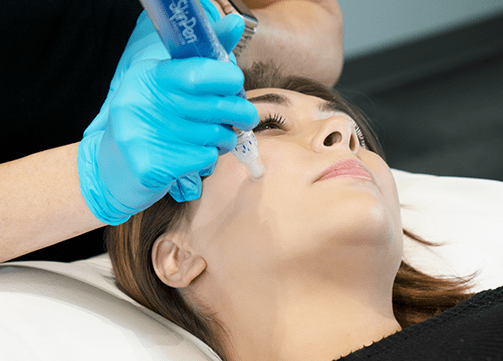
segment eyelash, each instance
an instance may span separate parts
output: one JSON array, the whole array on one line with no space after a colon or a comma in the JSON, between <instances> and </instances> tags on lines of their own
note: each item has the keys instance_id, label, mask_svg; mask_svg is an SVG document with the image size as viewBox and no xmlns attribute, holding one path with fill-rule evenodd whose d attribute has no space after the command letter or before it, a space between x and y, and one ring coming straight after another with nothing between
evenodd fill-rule
<instances>
[{"instance_id":1,"label":"eyelash","mask_svg":"<svg viewBox=\"0 0 503 361\"><path fill-rule=\"evenodd\" d=\"M269 114L266 118L262 119L259 123L253 130L255 132L260 132L268 129L265 128L268 126L276 126L283 130L287 128L287 125L285 120L279 113L275 113L274 115Z\"/></svg>"},{"instance_id":2,"label":"eyelash","mask_svg":"<svg viewBox=\"0 0 503 361\"><path fill-rule=\"evenodd\" d=\"M361 129L357 123L356 122L352 122L354 123L354 127L359 141L360 142L360 146L365 149L367 148L366 145L365 138Z\"/></svg>"},{"instance_id":3,"label":"eyelash","mask_svg":"<svg viewBox=\"0 0 503 361\"><path fill-rule=\"evenodd\" d=\"M285 119L278 113L273 114L275 115L268 114L268 116L260 121L258 125L254 128L253 132L260 132L268 129L265 128L272 125L280 128L278 129L286 129L287 125ZM357 123L353 121L354 127L361 147L366 148L365 138L361 129Z\"/></svg>"}]
</instances>

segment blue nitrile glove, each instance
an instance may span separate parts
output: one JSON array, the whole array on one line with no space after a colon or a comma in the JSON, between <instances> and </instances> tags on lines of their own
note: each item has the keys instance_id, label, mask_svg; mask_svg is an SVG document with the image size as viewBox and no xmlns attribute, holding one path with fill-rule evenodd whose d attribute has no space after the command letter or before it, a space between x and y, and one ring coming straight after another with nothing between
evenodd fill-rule
<instances>
[{"instance_id":1,"label":"blue nitrile glove","mask_svg":"<svg viewBox=\"0 0 503 361\"><path fill-rule=\"evenodd\" d=\"M116 90L122 81L124 73L128 70L131 65L139 61L149 59L170 59L170 55L161 40L153 25L144 10L139 17L134 30L128 42L119 62L112 80L107 97L100 111L86 131L84 135L92 133L96 131L104 130L109 116L110 102ZM201 4L209 21L218 37L218 39L230 56L231 61L236 65L236 60L232 51L239 41L244 30L245 25L243 19L239 16L235 14L230 14L221 20L217 9L208 1L202 0ZM201 191L201 176L208 175L204 172L194 172L178 179L170 189L170 194L179 202L198 198Z\"/></svg>"},{"instance_id":2,"label":"blue nitrile glove","mask_svg":"<svg viewBox=\"0 0 503 361\"><path fill-rule=\"evenodd\" d=\"M259 120L256 109L252 104L236 96L242 86L243 75L237 66L209 59L193 58L180 60L131 60L127 70L120 74L120 81L115 82L100 113L86 131L79 146L78 161L81 191L91 211L103 223L117 225L127 220L129 216L147 208L165 195L176 183L176 191L172 195L179 201L196 199L200 196L201 188L200 176L211 175L219 153L225 152L235 147L236 137L229 125L245 130L251 130ZM222 42L232 46L239 40L243 27L240 19L227 17L215 24L219 31L232 41ZM186 182L175 182L184 178Z\"/></svg>"},{"instance_id":3,"label":"blue nitrile glove","mask_svg":"<svg viewBox=\"0 0 503 361\"><path fill-rule=\"evenodd\" d=\"M149 59L155 59L162 60L171 58L145 11L143 11L138 18L137 23L129 40L118 64L113 78L110 85L109 92L100 113L89 128L103 128L104 124L108 116L107 111L108 104L117 87L120 85L124 74L132 64L139 61ZM229 55L232 62L236 65L236 60L232 51L239 41L244 30L245 25L243 19L239 16L235 14L230 14L221 19L217 19L218 11L210 4L214 11L205 10L205 12L220 42ZM206 8L202 2L203 8Z\"/></svg>"}]
</instances>

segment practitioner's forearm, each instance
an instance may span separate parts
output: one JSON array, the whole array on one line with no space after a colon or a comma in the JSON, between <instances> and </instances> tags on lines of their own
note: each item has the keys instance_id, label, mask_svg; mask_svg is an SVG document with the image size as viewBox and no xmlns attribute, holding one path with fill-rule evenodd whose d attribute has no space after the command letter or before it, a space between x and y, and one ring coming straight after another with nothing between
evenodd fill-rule
<instances>
[{"instance_id":1,"label":"practitioner's forearm","mask_svg":"<svg viewBox=\"0 0 503 361\"><path fill-rule=\"evenodd\" d=\"M104 225L93 216L81 195L77 165L77 157L78 143L65 146L34 154L27 157L0 165L0 262L37 250L100 227Z\"/></svg>"},{"instance_id":2,"label":"practitioner's forearm","mask_svg":"<svg viewBox=\"0 0 503 361\"><path fill-rule=\"evenodd\" d=\"M338 79L342 66L342 42L343 22L339 6L335 1L312 1L300 0L272 1L262 2L253 0L247 2L249 8L258 7L252 10L259 21L259 26L256 33L238 60L238 65L242 68L248 67L255 61L270 59L280 67L285 74L308 76L329 86L333 86Z\"/></svg>"}]
</instances>

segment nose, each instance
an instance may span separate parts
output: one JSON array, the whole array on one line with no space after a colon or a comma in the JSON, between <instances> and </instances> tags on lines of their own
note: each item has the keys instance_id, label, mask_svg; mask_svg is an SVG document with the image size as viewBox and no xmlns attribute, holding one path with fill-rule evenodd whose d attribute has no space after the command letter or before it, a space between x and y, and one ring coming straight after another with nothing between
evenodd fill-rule
<instances>
[{"instance_id":1,"label":"nose","mask_svg":"<svg viewBox=\"0 0 503 361\"><path fill-rule=\"evenodd\" d=\"M322 153L325 151L336 148L347 149L354 153L355 153L359 150L360 146L354 123L354 121L343 116L336 116L317 121L317 133L312 140L311 147L312 150L317 153Z\"/></svg>"}]
</instances>

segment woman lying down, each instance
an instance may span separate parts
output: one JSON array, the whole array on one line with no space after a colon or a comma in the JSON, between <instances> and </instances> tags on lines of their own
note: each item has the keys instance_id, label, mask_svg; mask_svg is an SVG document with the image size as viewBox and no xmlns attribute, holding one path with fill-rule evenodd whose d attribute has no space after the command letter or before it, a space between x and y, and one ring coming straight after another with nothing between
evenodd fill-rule
<instances>
[{"instance_id":1,"label":"woman lying down","mask_svg":"<svg viewBox=\"0 0 503 361\"><path fill-rule=\"evenodd\" d=\"M353 360L367 358L374 360L495 359L503 355L503 288L471 296L466 279L435 278L419 272L402 261L404 235L425 243L402 228L399 201L393 177L366 118L352 105L320 84L301 78L286 78L270 67L258 64L246 74L245 87L248 99L257 107L262 122L254 129L268 175L259 182L250 181L244 169L230 153L220 157L213 174L204 180L201 199L178 204L169 195L120 226L107 229L107 244L119 286L130 296L203 340L224 360Z\"/></svg>"}]
</instances>

